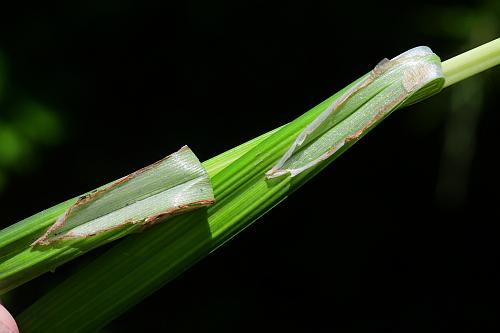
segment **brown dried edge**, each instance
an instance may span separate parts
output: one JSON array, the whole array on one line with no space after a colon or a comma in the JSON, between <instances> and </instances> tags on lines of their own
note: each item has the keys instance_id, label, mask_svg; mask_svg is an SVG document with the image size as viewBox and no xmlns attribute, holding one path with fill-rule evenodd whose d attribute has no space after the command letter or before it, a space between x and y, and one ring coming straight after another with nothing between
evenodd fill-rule
<instances>
[{"instance_id":1,"label":"brown dried edge","mask_svg":"<svg viewBox=\"0 0 500 333\"><path fill-rule=\"evenodd\" d=\"M48 245L56 241L64 239L81 237L68 234L48 240L50 233L62 227L67 219L74 209L89 202L101 196L115 187L134 178L143 173L155 167L179 152L191 149L186 145L175 152L158 161L151 164L123 177L99 190L94 190L87 194L81 196L64 214L60 216L52 226L48 228L46 232L39 238L32 243L31 246L42 245ZM104 229L89 235L87 237L92 236L127 225L141 223L145 225L151 225L157 222L157 220L163 217L171 216L192 210L201 207L211 205L216 202L213 200L202 200L196 202L171 208L145 219L137 220L128 220L119 225Z\"/></svg>"}]
</instances>

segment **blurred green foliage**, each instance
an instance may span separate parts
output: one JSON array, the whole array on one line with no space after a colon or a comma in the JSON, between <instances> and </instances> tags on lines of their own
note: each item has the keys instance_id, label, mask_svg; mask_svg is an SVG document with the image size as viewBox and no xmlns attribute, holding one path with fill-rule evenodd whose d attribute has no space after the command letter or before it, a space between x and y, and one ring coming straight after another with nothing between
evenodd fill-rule
<instances>
[{"instance_id":1,"label":"blurred green foliage","mask_svg":"<svg viewBox=\"0 0 500 333\"><path fill-rule=\"evenodd\" d=\"M36 163L37 157L39 156L41 147L55 145L62 137L62 124L58 114L49 108L28 98L9 98L6 93L8 82L7 70L8 66L4 55L0 51L0 193L4 188L10 176L13 172L25 172L31 169Z\"/></svg>"},{"instance_id":2,"label":"blurred green foliage","mask_svg":"<svg viewBox=\"0 0 500 333\"><path fill-rule=\"evenodd\" d=\"M5 60L3 55L1 51L0 54L0 103L2 100L4 88L4 84L6 76L6 73Z\"/></svg>"}]
</instances>

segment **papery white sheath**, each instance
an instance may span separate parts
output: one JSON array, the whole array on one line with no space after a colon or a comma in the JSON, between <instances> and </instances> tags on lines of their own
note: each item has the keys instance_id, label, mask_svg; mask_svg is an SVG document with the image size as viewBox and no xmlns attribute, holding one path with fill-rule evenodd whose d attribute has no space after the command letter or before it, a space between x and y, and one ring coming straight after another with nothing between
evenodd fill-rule
<instances>
[{"instance_id":1,"label":"papery white sheath","mask_svg":"<svg viewBox=\"0 0 500 333\"><path fill-rule=\"evenodd\" d=\"M421 46L409 50L390 60L384 59L369 73L355 83L335 100L313 121L303 130L286 153L282 157L265 175L269 179L285 175L293 177L327 159L342 148L347 143L359 139L365 132L407 101L411 97L418 99L416 95L423 87L431 85L439 85L437 92L444 83L440 60L428 47Z\"/></svg>"},{"instance_id":2,"label":"papery white sheath","mask_svg":"<svg viewBox=\"0 0 500 333\"><path fill-rule=\"evenodd\" d=\"M46 245L58 240L72 238L87 237L118 228L134 225L144 227L152 224L163 218L215 203L209 176L194 153L186 145L178 151L153 164L120 179L103 188L91 192L81 197L37 240L31 245Z\"/></svg>"}]
</instances>

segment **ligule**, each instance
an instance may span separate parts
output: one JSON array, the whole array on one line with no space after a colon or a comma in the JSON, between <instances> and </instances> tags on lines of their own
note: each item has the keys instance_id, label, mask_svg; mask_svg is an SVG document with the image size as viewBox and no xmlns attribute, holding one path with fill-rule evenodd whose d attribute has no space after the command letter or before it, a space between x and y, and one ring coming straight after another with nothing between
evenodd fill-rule
<instances>
[{"instance_id":1,"label":"ligule","mask_svg":"<svg viewBox=\"0 0 500 333\"><path fill-rule=\"evenodd\" d=\"M70 238L85 238L131 225L143 227L148 226L167 217L200 207L213 204L214 200L209 177L194 153L186 145L178 151L155 163L118 180L103 188L82 196L39 238L32 245L47 245Z\"/></svg>"},{"instance_id":2,"label":"ligule","mask_svg":"<svg viewBox=\"0 0 500 333\"><path fill-rule=\"evenodd\" d=\"M287 174L293 177L327 159L349 142L355 140L371 127L375 125L409 98L424 87L430 87L437 92L444 85L444 80L439 59L428 47L416 47L390 60L384 59L375 68L352 87L346 91L301 132L287 152L283 156L266 174L268 179L279 177Z\"/></svg>"}]
</instances>

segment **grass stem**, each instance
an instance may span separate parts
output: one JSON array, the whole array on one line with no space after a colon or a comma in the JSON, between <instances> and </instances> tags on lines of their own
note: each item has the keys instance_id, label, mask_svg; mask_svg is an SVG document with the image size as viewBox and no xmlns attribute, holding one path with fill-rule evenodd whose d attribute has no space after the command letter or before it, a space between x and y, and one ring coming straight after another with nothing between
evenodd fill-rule
<instances>
[{"instance_id":1,"label":"grass stem","mask_svg":"<svg viewBox=\"0 0 500 333\"><path fill-rule=\"evenodd\" d=\"M443 62L442 65L443 73L445 77L445 82L444 87L450 86L467 78L500 64L500 38L497 39L470 50Z\"/></svg>"}]
</instances>

